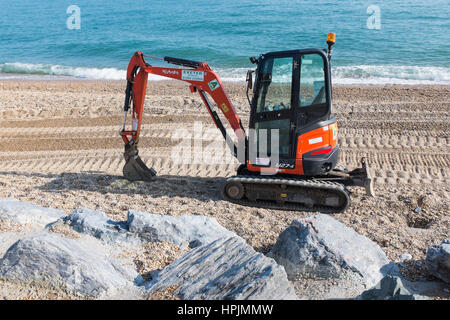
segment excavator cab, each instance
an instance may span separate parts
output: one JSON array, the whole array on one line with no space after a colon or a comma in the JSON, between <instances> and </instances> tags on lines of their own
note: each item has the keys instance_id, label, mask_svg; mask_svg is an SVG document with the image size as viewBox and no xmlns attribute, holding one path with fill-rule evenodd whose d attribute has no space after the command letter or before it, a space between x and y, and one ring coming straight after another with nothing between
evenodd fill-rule
<instances>
[{"instance_id":1,"label":"excavator cab","mask_svg":"<svg viewBox=\"0 0 450 320\"><path fill-rule=\"evenodd\" d=\"M331 112L331 87L329 61L326 50L314 49L273 52L262 55L257 59L253 59L257 64L250 118L248 169L252 171L259 171L265 167L277 168L286 173L302 175L314 175L332 170L336 165L338 153L338 148L327 130L337 122ZM306 152L331 146L333 150L326 154L333 157L322 157L323 161L317 161L304 163L302 155ZM302 146L305 139L304 134L321 128L311 142L306 146Z\"/></svg>"}]
</instances>

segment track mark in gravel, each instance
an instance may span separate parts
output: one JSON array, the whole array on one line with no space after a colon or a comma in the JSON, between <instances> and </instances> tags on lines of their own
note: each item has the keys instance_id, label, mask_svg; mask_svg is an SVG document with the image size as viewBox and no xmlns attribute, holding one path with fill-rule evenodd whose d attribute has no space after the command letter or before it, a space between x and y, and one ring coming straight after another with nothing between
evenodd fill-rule
<instances>
[{"instance_id":1,"label":"track mark in gravel","mask_svg":"<svg viewBox=\"0 0 450 320\"><path fill-rule=\"evenodd\" d=\"M383 128L384 129L376 128L367 128L349 127L339 126L339 136L374 136L384 137L387 139L391 136L411 137L428 138L433 137L444 138L448 140L450 139L448 130L436 130L432 131L428 130L412 130L403 132L401 129Z\"/></svg>"},{"instance_id":2,"label":"track mark in gravel","mask_svg":"<svg viewBox=\"0 0 450 320\"><path fill-rule=\"evenodd\" d=\"M335 115L339 122L343 120L354 121L378 121L381 119L392 119L389 121L419 121L423 120L426 115L427 121L431 121L438 122L444 121L449 122L450 117L448 116L448 112L443 111L439 112L429 112L425 114L421 112L394 112L390 113L378 111L379 112L365 112L357 111L359 112L341 113L336 113Z\"/></svg>"},{"instance_id":3,"label":"track mark in gravel","mask_svg":"<svg viewBox=\"0 0 450 320\"><path fill-rule=\"evenodd\" d=\"M398 135L384 136L377 136L367 135L361 136L341 135L339 142L339 146L352 148L356 147L361 148L392 149L410 149L410 151L424 152L429 149L436 149L440 152L450 149L450 137L437 137L415 136L402 136Z\"/></svg>"},{"instance_id":4,"label":"track mark in gravel","mask_svg":"<svg viewBox=\"0 0 450 320\"><path fill-rule=\"evenodd\" d=\"M406 167L411 166L419 166L439 168L450 168L450 154L439 154L417 153L402 152L370 151L372 150L356 151L353 149L342 148L341 159L344 163L357 163L363 157L365 157L370 165L382 168L391 165L399 164Z\"/></svg>"},{"instance_id":5,"label":"track mark in gravel","mask_svg":"<svg viewBox=\"0 0 450 320\"><path fill-rule=\"evenodd\" d=\"M418 120L410 121L388 120L371 120L369 121L364 119L358 120L354 120L340 119L339 122L339 127L354 127L364 129L387 129L397 133L398 134L409 134L407 131L423 130L428 132L433 131L438 131L447 132L449 125L449 120Z\"/></svg>"},{"instance_id":6,"label":"track mark in gravel","mask_svg":"<svg viewBox=\"0 0 450 320\"><path fill-rule=\"evenodd\" d=\"M84 172L95 171L121 175L121 171L124 164L124 160L120 158L112 159L110 157L100 158L94 156L90 158L64 159L55 159L50 162L46 159L31 161L0 161L0 172L7 172L48 173L76 172ZM170 159L154 158L143 158L143 160L149 167L153 167L159 175L190 176L204 176L209 177L233 175L238 164L232 164L222 165L218 167L215 165L189 164L175 164ZM107 168L103 165L107 162Z\"/></svg>"},{"instance_id":7,"label":"track mark in gravel","mask_svg":"<svg viewBox=\"0 0 450 320\"><path fill-rule=\"evenodd\" d=\"M107 117L89 118L91 117L79 118L49 119L41 120L22 120L0 121L0 127L7 128L50 128L73 127L92 127L115 126L119 129L123 121L123 116L116 115L112 115ZM212 120L207 116L191 114L175 115L162 115L157 116L149 114L144 114L143 124L174 123L193 123L196 121L210 122Z\"/></svg>"},{"instance_id":8,"label":"track mark in gravel","mask_svg":"<svg viewBox=\"0 0 450 320\"><path fill-rule=\"evenodd\" d=\"M366 157L371 164L380 167L391 164L397 164L415 166L442 167L446 168L450 166L450 153L442 153L442 150L448 149L448 144L440 145L443 141L436 139L433 152L429 148L417 146L412 147L407 144L401 144L397 141L396 143L381 145L375 140L372 145L363 139L352 138L350 139L341 139L342 160L346 163L353 163L362 157ZM29 139L21 141L17 146L13 146L16 152L7 152L12 147L5 140L0 146L0 160L31 158L47 158L62 157L65 152L80 149L80 153L71 152L72 156L76 157L91 156L98 153L102 157L105 153L110 153L109 149L113 149L115 154L122 154L123 145L121 141L111 141L111 139L91 139L81 142L76 139L58 139L54 140L46 139ZM150 154L157 152L160 153L160 148L169 147L169 150L163 152L170 157L170 146L178 145L178 141L173 141L167 138L151 138L143 137L141 141L141 155ZM223 154L227 155L227 149L223 144L222 148ZM212 141L207 142L203 141L203 146L207 147ZM99 153L100 149L106 149L105 152ZM37 153L30 152L34 149ZM84 149L92 149L90 152Z\"/></svg>"},{"instance_id":9,"label":"track mark in gravel","mask_svg":"<svg viewBox=\"0 0 450 320\"><path fill-rule=\"evenodd\" d=\"M413 158L417 153L419 160L402 160L402 163L419 164L431 164L429 160L434 159L434 165L448 165L449 154L445 152L450 147L450 136L437 137L433 136L385 135L380 135L377 129L364 133L359 130L340 129L339 134L339 143L342 149L349 153L363 150L366 152L395 154L400 152L404 155L400 158ZM97 152L121 154L123 147L122 142L118 136L107 138L93 138L82 140L74 139L72 134L68 134L69 138L60 137L56 139L40 138L27 139L23 138L14 140L21 145L11 146L10 141L0 142L0 160L28 158L57 157L63 153L75 156L92 155L92 152ZM170 154L171 147L178 144L183 135L172 135L171 129L144 132L140 145L141 153L154 152L156 147L160 152L165 146L166 152ZM214 142L222 143L224 151L228 152L221 134L211 132L203 132L203 135L195 135L196 140L202 138L204 147Z\"/></svg>"},{"instance_id":10,"label":"track mark in gravel","mask_svg":"<svg viewBox=\"0 0 450 320\"><path fill-rule=\"evenodd\" d=\"M432 184L437 185L447 186L449 181L448 178L426 174L422 174L400 171L392 171L388 170L382 171L371 170L371 174L372 174L375 185L383 185L387 184L394 185L399 184L422 185Z\"/></svg>"},{"instance_id":11,"label":"track mark in gravel","mask_svg":"<svg viewBox=\"0 0 450 320\"><path fill-rule=\"evenodd\" d=\"M450 108L450 102L445 101L436 103L424 102L413 102L393 101L382 103L365 102L361 101L356 104L337 102L335 101L333 105L334 106L335 114L345 115L359 113L386 113L390 118L392 114L401 113L417 113L421 114L425 117L429 116L434 117L435 113L447 115Z\"/></svg>"},{"instance_id":12,"label":"track mark in gravel","mask_svg":"<svg viewBox=\"0 0 450 320\"><path fill-rule=\"evenodd\" d=\"M109 174L114 174L121 175L121 171L124 161L121 157L98 156L75 158L67 158L45 159L29 161L25 160L13 161L0 161L0 171L5 172L9 172L13 171L38 173L42 172L49 173L100 171ZM386 184L398 184L402 183L415 184L448 184L449 170L442 168L435 169L422 166L384 166L378 169L369 162L371 172L377 185ZM208 177L225 176L234 175L237 164L214 164L210 165L196 164L175 164L170 158L152 157L143 156L143 160L149 167L153 167L160 175L189 176L203 176ZM353 164L357 165L356 160Z\"/></svg>"},{"instance_id":13,"label":"track mark in gravel","mask_svg":"<svg viewBox=\"0 0 450 320\"><path fill-rule=\"evenodd\" d=\"M123 143L121 139L101 138L85 138L81 140L76 138L37 138L27 139L21 138L12 140L13 142L6 140L0 140L0 152L17 151L54 151L79 150L90 149L94 150L115 148L119 150L123 149ZM149 146L156 147L161 147L175 145L179 142L164 138L154 138L142 137L139 144L143 147Z\"/></svg>"},{"instance_id":14,"label":"track mark in gravel","mask_svg":"<svg viewBox=\"0 0 450 320\"><path fill-rule=\"evenodd\" d=\"M339 145L343 148L384 149L401 149L407 152L419 152L417 153L436 152L441 153L446 150L450 150L450 136L443 136L401 135L371 134L356 132L349 130L340 130ZM63 140L68 140L68 147L62 147L61 150L69 150L75 139L81 139L76 142L78 149L83 149L92 144L90 140L95 139L98 143L99 147L103 148L114 145L121 149L121 141L116 127L99 127L101 128L90 127L84 128L80 127L71 128L60 128L55 134L54 143L59 144L63 143ZM155 139L163 139L162 144L171 145L177 144L180 139L192 136L193 140L203 140L203 143L209 144L215 142L224 144L223 138L215 128L209 128L200 133L193 133L190 127L182 131L177 131L180 125L172 125L174 128L149 128L142 131L141 136L143 140L148 139L149 143L155 146L161 146L161 141L154 143ZM0 138L8 142L8 148L11 144L22 144L22 152L36 144L35 149L42 150L49 150L45 146L50 144L54 151L53 140L49 138L49 128L33 129L29 131L21 132L20 137L11 137L12 133L0 134ZM101 144L105 141L109 142L106 146ZM141 149L146 149L143 142ZM22 141L27 140L26 146ZM41 134L45 138L39 138Z\"/></svg>"}]
</instances>

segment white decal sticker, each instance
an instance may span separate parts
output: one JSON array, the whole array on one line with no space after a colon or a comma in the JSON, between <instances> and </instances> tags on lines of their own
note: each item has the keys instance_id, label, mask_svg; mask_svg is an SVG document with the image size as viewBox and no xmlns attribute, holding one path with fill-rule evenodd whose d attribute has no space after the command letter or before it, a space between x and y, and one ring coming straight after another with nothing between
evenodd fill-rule
<instances>
[{"instance_id":1,"label":"white decal sticker","mask_svg":"<svg viewBox=\"0 0 450 320\"><path fill-rule=\"evenodd\" d=\"M256 165L265 165L265 166L270 164L270 158L256 158Z\"/></svg>"},{"instance_id":2,"label":"white decal sticker","mask_svg":"<svg viewBox=\"0 0 450 320\"><path fill-rule=\"evenodd\" d=\"M274 165L276 166L274 167L288 169L293 169L295 166L293 164L283 163L278 163Z\"/></svg>"},{"instance_id":3,"label":"white decal sticker","mask_svg":"<svg viewBox=\"0 0 450 320\"><path fill-rule=\"evenodd\" d=\"M219 87L220 86L217 79L213 79L215 80L210 81L208 84L211 90L212 91L213 91Z\"/></svg>"},{"instance_id":4,"label":"white decal sticker","mask_svg":"<svg viewBox=\"0 0 450 320\"><path fill-rule=\"evenodd\" d=\"M317 137L319 138L309 139L309 144L314 144L319 143L323 141L322 137Z\"/></svg>"},{"instance_id":5,"label":"white decal sticker","mask_svg":"<svg viewBox=\"0 0 450 320\"><path fill-rule=\"evenodd\" d=\"M184 70L182 70L182 75L181 79L183 80L200 81L204 81L204 72L202 71Z\"/></svg>"},{"instance_id":6,"label":"white decal sticker","mask_svg":"<svg viewBox=\"0 0 450 320\"><path fill-rule=\"evenodd\" d=\"M337 138L337 130L335 127L333 130L333 140L336 140Z\"/></svg>"}]
</instances>

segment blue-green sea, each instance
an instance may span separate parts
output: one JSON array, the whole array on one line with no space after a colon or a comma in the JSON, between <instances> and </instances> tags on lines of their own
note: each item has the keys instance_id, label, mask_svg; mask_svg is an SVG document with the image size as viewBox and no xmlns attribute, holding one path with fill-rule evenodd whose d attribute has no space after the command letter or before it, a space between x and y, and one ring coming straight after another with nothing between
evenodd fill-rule
<instances>
[{"instance_id":1,"label":"blue-green sea","mask_svg":"<svg viewBox=\"0 0 450 320\"><path fill-rule=\"evenodd\" d=\"M333 54L333 81L337 83L392 83L415 84L419 83L450 84L450 1L446 0L335 1L267 0L172 0L92 1L82 0L12 1L0 0L0 78L62 76L93 79L124 79L129 58L137 50L156 56L171 56L207 62L225 80L243 80L247 69L252 67L248 58L265 52L312 47L325 48L327 32L336 32L337 40Z\"/></svg>"}]
</instances>

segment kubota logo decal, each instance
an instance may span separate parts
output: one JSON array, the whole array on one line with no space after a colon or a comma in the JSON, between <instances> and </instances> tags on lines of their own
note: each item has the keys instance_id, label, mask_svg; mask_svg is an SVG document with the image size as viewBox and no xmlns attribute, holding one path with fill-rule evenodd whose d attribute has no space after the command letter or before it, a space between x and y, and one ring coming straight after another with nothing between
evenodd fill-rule
<instances>
[{"instance_id":1,"label":"kubota logo decal","mask_svg":"<svg viewBox=\"0 0 450 320\"><path fill-rule=\"evenodd\" d=\"M215 79L211 81L208 84L211 90L212 91L213 91L219 87L220 86L218 82L219 81Z\"/></svg>"},{"instance_id":2,"label":"kubota logo decal","mask_svg":"<svg viewBox=\"0 0 450 320\"><path fill-rule=\"evenodd\" d=\"M163 70L161 71L165 74L170 74L177 75L179 74L178 71L174 70L161 69Z\"/></svg>"}]
</instances>

